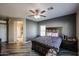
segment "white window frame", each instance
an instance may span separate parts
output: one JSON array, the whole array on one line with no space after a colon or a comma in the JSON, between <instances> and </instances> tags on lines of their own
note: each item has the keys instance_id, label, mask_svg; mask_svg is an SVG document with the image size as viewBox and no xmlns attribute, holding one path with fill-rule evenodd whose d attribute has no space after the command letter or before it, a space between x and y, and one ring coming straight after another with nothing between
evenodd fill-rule
<instances>
[{"instance_id":1,"label":"white window frame","mask_svg":"<svg viewBox=\"0 0 79 59\"><path fill-rule=\"evenodd\" d=\"M45 34L46 30L46 26L45 25L41 25L40 28L40 36L45 36L46 32Z\"/></svg>"}]
</instances>

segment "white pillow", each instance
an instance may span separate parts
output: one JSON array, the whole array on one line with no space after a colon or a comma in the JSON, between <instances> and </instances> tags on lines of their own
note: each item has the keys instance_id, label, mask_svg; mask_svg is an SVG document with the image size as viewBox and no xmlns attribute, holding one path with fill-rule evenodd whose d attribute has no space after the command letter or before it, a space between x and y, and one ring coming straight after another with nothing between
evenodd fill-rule
<instances>
[{"instance_id":1,"label":"white pillow","mask_svg":"<svg viewBox=\"0 0 79 59\"><path fill-rule=\"evenodd\" d=\"M57 33L52 33L51 36L54 37L58 37L60 35Z\"/></svg>"},{"instance_id":2,"label":"white pillow","mask_svg":"<svg viewBox=\"0 0 79 59\"><path fill-rule=\"evenodd\" d=\"M51 36L52 34L53 33L49 32L48 31L47 36Z\"/></svg>"}]
</instances>

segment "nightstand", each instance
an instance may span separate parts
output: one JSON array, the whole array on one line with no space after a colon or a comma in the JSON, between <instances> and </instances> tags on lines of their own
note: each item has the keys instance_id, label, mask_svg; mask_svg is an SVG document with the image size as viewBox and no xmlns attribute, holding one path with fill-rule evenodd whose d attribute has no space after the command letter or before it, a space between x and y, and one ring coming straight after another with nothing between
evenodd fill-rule
<instances>
[{"instance_id":1,"label":"nightstand","mask_svg":"<svg viewBox=\"0 0 79 59\"><path fill-rule=\"evenodd\" d=\"M77 41L73 41L63 40L61 46L61 48L65 49L76 52L78 51L77 48L78 50L77 45Z\"/></svg>"}]
</instances>

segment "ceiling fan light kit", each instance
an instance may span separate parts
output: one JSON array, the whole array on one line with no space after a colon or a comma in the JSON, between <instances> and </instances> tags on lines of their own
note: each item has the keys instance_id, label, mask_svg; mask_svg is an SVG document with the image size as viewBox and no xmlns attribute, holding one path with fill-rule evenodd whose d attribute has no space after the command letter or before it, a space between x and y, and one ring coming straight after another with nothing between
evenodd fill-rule
<instances>
[{"instance_id":1,"label":"ceiling fan light kit","mask_svg":"<svg viewBox=\"0 0 79 59\"><path fill-rule=\"evenodd\" d=\"M40 18L40 15L35 15L34 18L36 19Z\"/></svg>"},{"instance_id":2,"label":"ceiling fan light kit","mask_svg":"<svg viewBox=\"0 0 79 59\"><path fill-rule=\"evenodd\" d=\"M47 16L43 15L46 11L49 11L53 9L53 7L49 7L49 8L46 9L48 10L44 10L40 11L39 9L33 10L28 10L33 14L28 16L32 16L36 19L40 18L41 17L45 17Z\"/></svg>"}]
</instances>

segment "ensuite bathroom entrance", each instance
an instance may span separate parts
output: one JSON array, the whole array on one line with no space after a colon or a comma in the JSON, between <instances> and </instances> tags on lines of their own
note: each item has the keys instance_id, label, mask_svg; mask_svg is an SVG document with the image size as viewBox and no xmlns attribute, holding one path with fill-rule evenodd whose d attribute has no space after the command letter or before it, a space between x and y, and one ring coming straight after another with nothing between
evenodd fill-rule
<instances>
[{"instance_id":1,"label":"ensuite bathroom entrance","mask_svg":"<svg viewBox=\"0 0 79 59\"><path fill-rule=\"evenodd\" d=\"M23 43L23 38L24 40L23 35L23 21L17 21L14 23L16 23L14 27L15 27L15 39L16 37L15 42L18 43Z\"/></svg>"}]
</instances>

